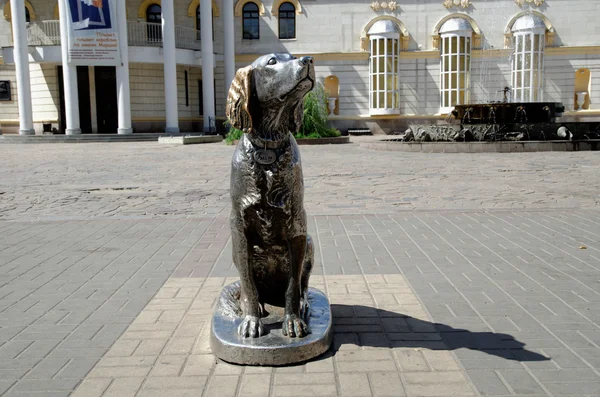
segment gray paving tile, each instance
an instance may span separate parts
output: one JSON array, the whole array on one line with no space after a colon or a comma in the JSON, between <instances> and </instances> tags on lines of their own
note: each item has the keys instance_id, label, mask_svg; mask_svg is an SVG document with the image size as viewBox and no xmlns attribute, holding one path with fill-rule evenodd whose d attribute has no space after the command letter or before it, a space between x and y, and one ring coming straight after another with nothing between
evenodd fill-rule
<instances>
[{"instance_id":1,"label":"gray paving tile","mask_svg":"<svg viewBox=\"0 0 600 397\"><path fill-rule=\"evenodd\" d=\"M355 146L302 148L306 186L305 202L311 234L319 246L313 274L352 275L404 274L436 324L435 328L444 342L431 339L431 332L397 329L385 343L391 347L453 348L460 362L477 386L495 393L515 383L515 394L541 393L531 381L533 374L550 393L592 395L598 391L596 375L600 365L600 293L597 282L600 270L600 215L597 197L600 179L597 173L581 173L580 163L597 168L600 161L594 153L553 153L504 157L475 154L453 156L430 154L426 156L368 151ZM103 356L168 277L235 276L226 217L229 207L227 176L232 147L210 145L202 148L202 155L184 150L165 151L153 144L124 144L107 146L91 145L56 145L51 151L39 146L18 147L20 160L8 168L1 181L0 221L0 246L0 370L7 376L44 382L44 377L83 376L88 366ZM370 324L345 324L336 335L339 347L376 343ZM7 395L43 395L44 391L19 391L15 384ZM14 158L13 147L1 146L2 159ZM69 361L58 375L45 366ZM531 189L540 183L541 176L553 189ZM65 160L83 172L69 172ZM515 171L496 177L499 168ZM47 390L47 397L68 392ZM402 163L406 173L389 165ZM364 168L387 170L376 175ZM3 378L0 387L12 387Z\"/></svg>"},{"instance_id":2,"label":"gray paving tile","mask_svg":"<svg viewBox=\"0 0 600 397\"><path fill-rule=\"evenodd\" d=\"M18 376L21 380L10 388L10 393L40 392L45 380L55 387L69 387L75 383L69 378L82 379L117 339L162 285L190 248L174 253L181 240L186 238L190 221L99 221L59 222L53 229L58 236L25 243L32 248L22 257L14 257L0 263L0 269L10 267L18 277L0 288L4 310L0 311L0 371L12 371L10 377ZM164 251L174 260L161 271L157 271L158 265L151 261L154 255L161 255ZM194 222L199 236L187 245L192 248L214 220ZM32 223L27 225L33 235L36 228L47 230L49 225ZM153 241L151 247L145 241Z\"/></svg>"},{"instance_id":3,"label":"gray paving tile","mask_svg":"<svg viewBox=\"0 0 600 397\"><path fill-rule=\"evenodd\" d=\"M522 394L526 395L537 394L543 394L546 392L535 379L528 373L521 370L499 370L498 372L504 380L516 394Z\"/></svg>"},{"instance_id":4,"label":"gray paving tile","mask_svg":"<svg viewBox=\"0 0 600 397\"><path fill-rule=\"evenodd\" d=\"M508 389L505 384L494 370L471 370L466 372L477 389L482 395L490 396L499 395L510 395L511 393Z\"/></svg>"}]
</instances>

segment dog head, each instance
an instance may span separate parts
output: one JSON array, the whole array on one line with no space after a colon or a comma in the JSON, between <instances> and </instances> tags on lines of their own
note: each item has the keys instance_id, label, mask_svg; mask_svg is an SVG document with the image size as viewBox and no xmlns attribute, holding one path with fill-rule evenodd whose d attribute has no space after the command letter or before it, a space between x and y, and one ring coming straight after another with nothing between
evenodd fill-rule
<instances>
[{"instance_id":1,"label":"dog head","mask_svg":"<svg viewBox=\"0 0 600 397\"><path fill-rule=\"evenodd\" d=\"M297 132L302 124L303 114L303 97L314 87L315 75L312 57L295 58L289 54L278 53L263 56L259 58L249 66L238 70L228 94L226 109L226 114L232 126L245 132L254 132L264 139L271 140L279 140L289 132Z\"/></svg>"}]
</instances>

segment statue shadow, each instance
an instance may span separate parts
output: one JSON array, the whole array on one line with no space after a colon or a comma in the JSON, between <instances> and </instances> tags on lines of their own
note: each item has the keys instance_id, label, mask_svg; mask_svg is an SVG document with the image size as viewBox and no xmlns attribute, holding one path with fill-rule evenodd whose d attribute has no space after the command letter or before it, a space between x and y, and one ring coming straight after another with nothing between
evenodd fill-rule
<instances>
[{"instance_id":1,"label":"statue shadow","mask_svg":"<svg viewBox=\"0 0 600 397\"><path fill-rule=\"evenodd\" d=\"M526 349L526 344L505 333L485 332L476 332L458 328L443 324L430 322L382 309L359 305L331 304L334 337L331 352L334 356L343 345L354 344L363 347L397 348L401 347L424 348L435 350L454 350L464 348L505 359L523 362L542 361L548 361L550 358Z\"/></svg>"}]
</instances>

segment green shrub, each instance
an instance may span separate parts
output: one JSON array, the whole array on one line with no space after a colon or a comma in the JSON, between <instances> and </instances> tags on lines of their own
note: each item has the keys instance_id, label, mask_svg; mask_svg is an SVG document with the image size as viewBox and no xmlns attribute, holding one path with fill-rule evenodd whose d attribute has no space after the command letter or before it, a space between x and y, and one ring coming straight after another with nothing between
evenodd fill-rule
<instances>
[{"instance_id":1,"label":"green shrub","mask_svg":"<svg viewBox=\"0 0 600 397\"><path fill-rule=\"evenodd\" d=\"M228 119L225 123L224 122L225 127L230 127L229 131L226 136L225 138L226 144L230 145L234 145L233 144L235 140L239 140L242 136L243 135L243 131L236 128L232 127Z\"/></svg>"},{"instance_id":2,"label":"green shrub","mask_svg":"<svg viewBox=\"0 0 600 397\"><path fill-rule=\"evenodd\" d=\"M338 130L327 125L327 120L328 116L327 111L327 96L323 86L318 82L313 89L304 98L304 119L301 129L294 136L297 138L311 138L332 137L336 137L341 135Z\"/></svg>"}]
</instances>

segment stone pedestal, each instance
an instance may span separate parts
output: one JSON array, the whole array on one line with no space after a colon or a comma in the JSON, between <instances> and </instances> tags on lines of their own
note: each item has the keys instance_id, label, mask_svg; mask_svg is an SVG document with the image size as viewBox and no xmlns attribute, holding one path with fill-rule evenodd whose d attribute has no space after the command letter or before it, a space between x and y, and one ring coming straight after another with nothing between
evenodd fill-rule
<instances>
[{"instance_id":1,"label":"stone pedestal","mask_svg":"<svg viewBox=\"0 0 600 397\"><path fill-rule=\"evenodd\" d=\"M231 299L231 291L239 288L240 283L236 282L224 288L213 315L211 333L211 350L218 358L231 363L250 365L275 366L303 362L320 355L328 350L333 338L332 319L330 307L327 297L320 291L309 287L308 296L310 307L310 313L307 323L311 333L301 338L293 338L283 335L281 331L281 324L283 317L283 308L266 305L268 316L261 319L265 328L266 334L257 338L243 338L238 335L238 327L242 320L242 316L236 315L237 305Z\"/></svg>"}]
</instances>

